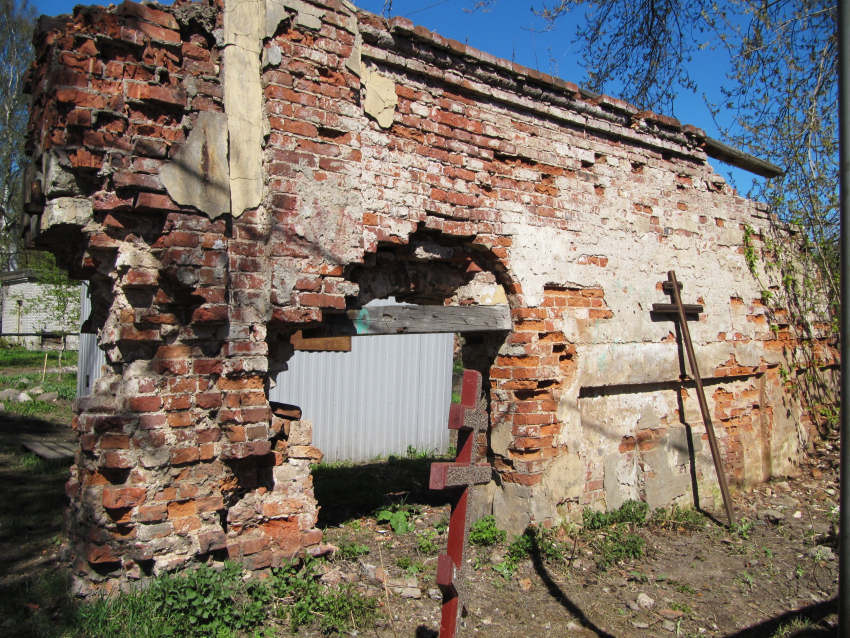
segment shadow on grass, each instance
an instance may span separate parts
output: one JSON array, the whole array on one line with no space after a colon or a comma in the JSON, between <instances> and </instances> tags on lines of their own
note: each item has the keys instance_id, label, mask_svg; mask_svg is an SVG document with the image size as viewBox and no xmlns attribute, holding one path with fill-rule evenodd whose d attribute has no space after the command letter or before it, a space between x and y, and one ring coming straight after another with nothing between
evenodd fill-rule
<instances>
[{"instance_id":1,"label":"shadow on grass","mask_svg":"<svg viewBox=\"0 0 850 638\"><path fill-rule=\"evenodd\" d=\"M67 479L70 460L47 461L26 451L15 438L14 433L40 434L53 432L57 425L42 420L3 414L0 418L0 493L4 494L0 502L0 635L31 636L51 636L61 634L61 628L73 614L74 605L71 600L67 572L59 566L58 555L65 501L64 484Z\"/></svg>"},{"instance_id":2,"label":"shadow on grass","mask_svg":"<svg viewBox=\"0 0 850 638\"><path fill-rule=\"evenodd\" d=\"M450 502L450 493L431 491L428 487L431 462L452 460L446 457L417 457L403 458L391 457L387 460L355 465L345 465L321 464L313 468L315 495L320 506L319 527L334 526L351 519L369 515L382 506L397 503L416 505L440 506Z\"/></svg>"}]
</instances>

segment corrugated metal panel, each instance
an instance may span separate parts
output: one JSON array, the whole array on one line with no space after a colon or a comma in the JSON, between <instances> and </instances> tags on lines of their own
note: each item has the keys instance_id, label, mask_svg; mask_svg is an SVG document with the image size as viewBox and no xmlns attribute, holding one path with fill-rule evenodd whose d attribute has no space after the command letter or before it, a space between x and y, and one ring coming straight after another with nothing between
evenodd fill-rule
<instances>
[{"instance_id":1,"label":"corrugated metal panel","mask_svg":"<svg viewBox=\"0 0 850 638\"><path fill-rule=\"evenodd\" d=\"M327 461L345 460L363 461L391 454L404 454L410 445L418 450L446 451L449 440L447 425L451 390L453 335L449 334L365 336L352 338L352 352L296 352L288 362L288 370L277 375L277 384L270 392L270 400L297 405L302 409L303 417L314 423L314 445L323 451Z\"/></svg>"},{"instance_id":2,"label":"corrugated metal panel","mask_svg":"<svg viewBox=\"0 0 850 638\"><path fill-rule=\"evenodd\" d=\"M80 333L78 357L77 388L77 397L89 396L93 384L100 375L102 367L105 363L105 353L98 347L96 335L88 333ZM91 310L91 304L88 292L88 284L84 281L81 290L81 309L80 316L81 320L87 319Z\"/></svg>"}]
</instances>

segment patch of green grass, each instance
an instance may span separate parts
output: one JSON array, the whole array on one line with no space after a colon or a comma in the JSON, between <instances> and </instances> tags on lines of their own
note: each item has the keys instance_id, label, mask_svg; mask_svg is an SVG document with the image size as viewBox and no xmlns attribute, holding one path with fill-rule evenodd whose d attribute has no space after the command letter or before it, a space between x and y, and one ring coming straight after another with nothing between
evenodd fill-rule
<instances>
[{"instance_id":1,"label":"patch of green grass","mask_svg":"<svg viewBox=\"0 0 850 638\"><path fill-rule=\"evenodd\" d=\"M507 535L505 531L497 527L494 516L488 515L476 521L470 528L468 538L469 543L480 546L489 546L503 542Z\"/></svg>"},{"instance_id":2,"label":"patch of green grass","mask_svg":"<svg viewBox=\"0 0 850 638\"><path fill-rule=\"evenodd\" d=\"M686 603L676 602L671 603L671 609L678 611L681 611L684 615L688 616L692 614L693 612L692 608Z\"/></svg>"},{"instance_id":3,"label":"patch of green grass","mask_svg":"<svg viewBox=\"0 0 850 638\"><path fill-rule=\"evenodd\" d=\"M374 624L377 617L377 605L374 599L361 595L348 586L333 589L320 585L315 568L316 560L308 557L302 561L291 563L273 571L270 587L274 595L285 603L278 606L275 612L277 617L288 620L292 630L297 631L300 627L317 625L322 633L349 633L365 626Z\"/></svg>"},{"instance_id":4,"label":"patch of green grass","mask_svg":"<svg viewBox=\"0 0 850 638\"><path fill-rule=\"evenodd\" d=\"M753 577L747 571L743 571L735 578L739 583L751 589L753 587L754 581Z\"/></svg>"},{"instance_id":5,"label":"patch of green grass","mask_svg":"<svg viewBox=\"0 0 850 638\"><path fill-rule=\"evenodd\" d=\"M7 412L21 416L28 417L51 416L56 413L56 407L53 403L36 400L23 402L6 402L5 407Z\"/></svg>"},{"instance_id":6,"label":"patch of green grass","mask_svg":"<svg viewBox=\"0 0 850 638\"><path fill-rule=\"evenodd\" d=\"M92 638L107 636L111 638L198 637L234 638L249 635L274 635L264 628L270 616L287 620L294 632L300 627L315 626L324 634L347 633L372 624L377 617L376 600L359 595L349 586L330 588L320 584L316 559L307 558L302 561L290 563L272 571L272 576L265 581L245 580L241 566L227 562L221 570L206 565L180 575L158 577L147 588L80 605L71 619L74 630L63 634Z\"/></svg>"},{"instance_id":7,"label":"patch of green grass","mask_svg":"<svg viewBox=\"0 0 850 638\"><path fill-rule=\"evenodd\" d=\"M437 553L440 547L437 542L439 535L435 530L427 529L417 534L417 547L420 552L427 555Z\"/></svg>"},{"instance_id":8,"label":"patch of green grass","mask_svg":"<svg viewBox=\"0 0 850 638\"><path fill-rule=\"evenodd\" d=\"M351 542L346 543L342 543L335 555L336 556L344 560L355 560L360 557L370 553L370 549L367 545Z\"/></svg>"},{"instance_id":9,"label":"patch of green grass","mask_svg":"<svg viewBox=\"0 0 850 638\"><path fill-rule=\"evenodd\" d=\"M662 508L658 508L653 511L649 521L650 525L662 527L671 527L684 528L690 530L695 530L704 529L706 522L706 518L702 513L693 508L684 508L677 505L672 505L670 509Z\"/></svg>"},{"instance_id":10,"label":"patch of green grass","mask_svg":"<svg viewBox=\"0 0 850 638\"><path fill-rule=\"evenodd\" d=\"M265 583L243 580L241 567L233 563L226 563L221 570L204 565L176 576L164 576L157 579L146 589L96 601L79 607L79 628L83 636L135 637L140 635L145 636L236 637L240 631L248 631L259 626L266 619L267 607L272 599L271 587Z\"/></svg>"},{"instance_id":11,"label":"patch of green grass","mask_svg":"<svg viewBox=\"0 0 850 638\"><path fill-rule=\"evenodd\" d=\"M781 625L775 632L771 634L771 638L788 638L797 635L806 635L802 633L807 630L811 630L813 626L811 622L804 618L797 617L788 622Z\"/></svg>"},{"instance_id":12,"label":"patch of green grass","mask_svg":"<svg viewBox=\"0 0 850 638\"><path fill-rule=\"evenodd\" d=\"M0 367L28 367L43 366L45 351L28 350L19 346L5 348L0 348ZM73 366L77 364L77 360L78 352L67 350L62 355L61 362L62 366ZM48 351L48 367L59 365L59 351Z\"/></svg>"},{"instance_id":13,"label":"patch of green grass","mask_svg":"<svg viewBox=\"0 0 850 638\"><path fill-rule=\"evenodd\" d=\"M648 511L648 505L641 501L627 500L616 510L609 512L603 512L592 510L588 507L582 512L583 525L586 530L597 530L614 525L624 523L633 523L641 526L646 520Z\"/></svg>"},{"instance_id":14,"label":"patch of green grass","mask_svg":"<svg viewBox=\"0 0 850 638\"><path fill-rule=\"evenodd\" d=\"M626 526L621 524L612 526L594 540L591 544L593 548L597 566L602 570L620 561L640 558L644 555L646 542L641 536L628 530Z\"/></svg>"},{"instance_id":15,"label":"patch of green grass","mask_svg":"<svg viewBox=\"0 0 850 638\"><path fill-rule=\"evenodd\" d=\"M730 526L730 531L739 537L744 540L748 540L750 532L753 526L753 522L743 516L740 520Z\"/></svg>"}]
</instances>

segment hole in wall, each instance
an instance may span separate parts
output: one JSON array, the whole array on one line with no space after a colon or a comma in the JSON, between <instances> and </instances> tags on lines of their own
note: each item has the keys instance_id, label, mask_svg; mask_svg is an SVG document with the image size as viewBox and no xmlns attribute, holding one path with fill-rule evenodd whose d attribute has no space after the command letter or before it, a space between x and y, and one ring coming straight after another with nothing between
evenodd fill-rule
<instances>
[{"instance_id":1,"label":"hole in wall","mask_svg":"<svg viewBox=\"0 0 850 638\"><path fill-rule=\"evenodd\" d=\"M489 406L490 370L508 332L416 335L352 336L350 352L293 353L282 344L285 334L270 335L270 353L281 353L287 360L270 360L270 369L284 370L270 386L270 400L294 403L304 409L304 418L313 421L313 444L326 453L326 462L313 467L314 491L320 508L319 526L337 525L353 518L371 515L377 508L402 502L408 505L442 505L449 502L448 493L428 490L430 466L435 459L447 460L446 452L456 443L456 435L449 439L448 408L453 393L458 396L463 367L482 371L484 391ZM469 238L458 238L420 229L404 245L383 244L361 264L349 268L344 278L359 285L356 298L349 297L349 308L361 308L371 304L399 304L472 306L479 303L481 295L487 296L487 303L508 303L500 284L507 283L495 259L486 249L469 246ZM438 445L398 436L406 429L415 432L422 429L422 408L408 395L401 399L403 385L420 389L420 394L431 392L438 376L443 384L442 398L431 400L444 411L435 427L440 436ZM374 419L354 426L353 442L334 441L335 450L322 442L331 440L329 428L346 427L354 420L354 411L365 406L375 414ZM378 341L422 338L419 352L402 356L401 361L389 359L395 346L383 346ZM362 358L341 381L346 387L328 385L330 377L345 365L345 358ZM326 417L311 415L310 403L320 404ZM487 440L484 434L479 443L486 450ZM379 427L377 418L384 418L385 424ZM438 348L442 358L433 356Z\"/></svg>"}]
</instances>

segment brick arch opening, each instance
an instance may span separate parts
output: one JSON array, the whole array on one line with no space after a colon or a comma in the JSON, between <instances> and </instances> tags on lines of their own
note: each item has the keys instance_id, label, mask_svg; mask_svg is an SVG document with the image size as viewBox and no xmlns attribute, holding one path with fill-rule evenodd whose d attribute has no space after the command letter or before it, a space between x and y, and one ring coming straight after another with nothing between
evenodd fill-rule
<instances>
[{"instance_id":1,"label":"brick arch opening","mask_svg":"<svg viewBox=\"0 0 850 638\"><path fill-rule=\"evenodd\" d=\"M497 256L490 248L476 242L473 236L455 236L421 226L401 242L379 242L374 251L366 255L363 262L346 268L339 279L347 292L347 306L349 310L362 308L371 301L392 298L401 303L423 306L456 306L473 309L478 306L497 306L508 317L517 287ZM474 330L455 333L458 357L464 368L481 371L484 381L483 394L490 405L490 371L510 335L509 320L498 330ZM294 327L272 323L268 332L270 381L278 370L284 369L293 352L291 341ZM410 459L410 469L418 478L414 481L427 489L418 491L414 498L419 502L445 503L445 494L427 494L428 464L419 459ZM334 335L330 325L338 325L343 313L323 310L323 321L298 327L303 335ZM338 514L329 512L334 503L322 502L322 495L328 493L321 484L321 477L317 476L316 492L324 523L337 522ZM489 435L484 431L478 442L483 456L493 461L489 451ZM366 505L340 508L347 513L369 513ZM289 426L299 428L297 444L303 444L310 433L305 433L303 424ZM363 501L373 505L385 494ZM384 471L378 463L370 470L378 474ZM439 326L435 326L433 332L447 332ZM277 406L281 414L285 412L272 402L273 413ZM364 471L351 471L352 475L362 475ZM319 429L323 425L317 422L313 427Z\"/></svg>"}]
</instances>

